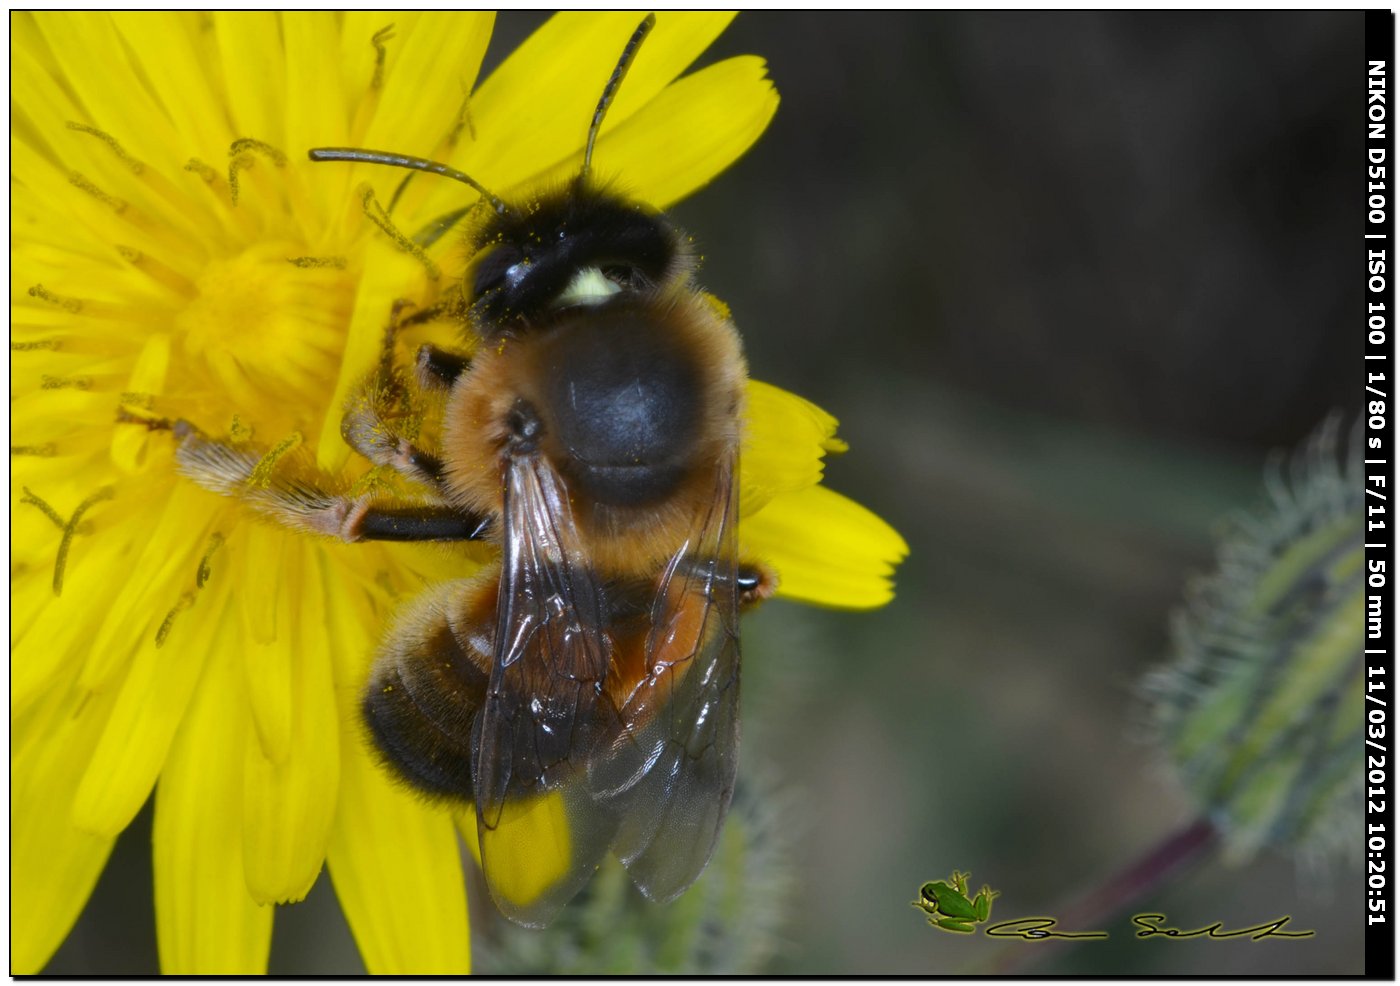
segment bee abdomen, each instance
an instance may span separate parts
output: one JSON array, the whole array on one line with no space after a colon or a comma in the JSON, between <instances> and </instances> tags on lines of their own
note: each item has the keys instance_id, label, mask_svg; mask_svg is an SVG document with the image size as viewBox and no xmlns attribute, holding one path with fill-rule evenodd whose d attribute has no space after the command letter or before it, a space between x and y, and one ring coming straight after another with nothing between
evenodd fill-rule
<instances>
[{"instance_id":1,"label":"bee abdomen","mask_svg":"<svg viewBox=\"0 0 1400 986\"><path fill-rule=\"evenodd\" d=\"M408 612L388 638L362 700L362 714L374 742L385 762L408 784L429 795L470 801L474 795L471 777L471 731L485 695L488 677L479 665L482 659L463 646L448 619L448 607L463 590L458 582L420 602Z\"/></svg>"}]
</instances>

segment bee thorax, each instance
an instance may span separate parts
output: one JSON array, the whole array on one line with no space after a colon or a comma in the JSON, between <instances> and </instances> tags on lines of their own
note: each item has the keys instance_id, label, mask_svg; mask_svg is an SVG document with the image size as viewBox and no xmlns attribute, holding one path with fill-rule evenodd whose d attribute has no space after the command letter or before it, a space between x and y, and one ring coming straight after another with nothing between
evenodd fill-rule
<instances>
[{"instance_id":1,"label":"bee thorax","mask_svg":"<svg viewBox=\"0 0 1400 986\"><path fill-rule=\"evenodd\" d=\"M665 498L684 477L696 441L704 396L702 381L694 360L676 340L639 315L620 314L603 322L581 319L564 324L553 332L543 368L543 396L553 422L561 469L578 489L600 502L622 506L637 506Z\"/></svg>"}]
</instances>

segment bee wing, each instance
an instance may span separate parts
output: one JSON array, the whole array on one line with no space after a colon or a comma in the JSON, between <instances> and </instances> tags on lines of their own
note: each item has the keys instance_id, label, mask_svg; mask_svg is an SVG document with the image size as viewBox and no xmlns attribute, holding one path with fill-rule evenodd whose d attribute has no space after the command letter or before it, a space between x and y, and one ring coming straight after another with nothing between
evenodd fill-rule
<instances>
[{"instance_id":1,"label":"bee wing","mask_svg":"<svg viewBox=\"0 0 1400 986\"><path fill-rule=\"evenodd\" d=\"M616 727L616 712L603 693L613 645L605 632L602 592L581 545L565 486L541 455L512 458L504 480L504 545L493 666L483 708L477 722L472 771L484 875L497 904L505 915L522 924L543 925L580 889L610 845L616 821L596 805L582 782L588 757Z\"/></svg>"},{"instance_id":2,"label":"bee wing","mask_svg":"<svg viewBox=\"0 0 1400 986\"><path fill-rule=\"evenodd\" d=\"M645 646L644 673L618 705L622 729L590 766L589 780L595 799L612 806L620 824L612 847L640 889L652 900L669 901L688 888L709 860L734 791L739 737L739 660L735 482L738 454L734 450L716 471L716 486L708 511L699 518L684 546L672 557L658 581Z\"/></svg>"}]
</instances>

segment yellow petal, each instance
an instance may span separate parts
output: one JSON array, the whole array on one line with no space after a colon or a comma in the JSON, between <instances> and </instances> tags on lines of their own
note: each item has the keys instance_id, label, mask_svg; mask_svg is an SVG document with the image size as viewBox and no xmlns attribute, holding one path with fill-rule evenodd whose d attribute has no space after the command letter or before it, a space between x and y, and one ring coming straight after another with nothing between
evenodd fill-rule
<instances>
[{"instance_id":1,"label":"yellow petal","mask_svg":"<svg viewBox=\"0 0 1400 986\"><path fill-rule=\"evenodd\" d=\"M818 485L803 490L777 496L758 515L744 520L740 528L741 556L769 563L779 574L778 596L836 608L863 609L881 606L893 598L893 568L909 553L904 539L879 517L853 501Z\"/></svg>"},{"instance_id":2,"label":"yellow petal","mask_svg":"<svg viewBox=\"0 0 1400 986\"><path fill-rule=\"evenodd\" d=\"M14 677L21 670L37 673L35 687L41 688L47 685L56 668L62 663L62 657L39 648L32 651L35 657L46 657L41 667L36 668L33 661L22 663L14 659L14 652L20 642L28 637L47 609L47 604L53 599L51 574L48 566L38 563L17 562L18 553L12 539L11 562L11 642L12 652L11 673L12 709L15 705L14 692ZM14 522L15 516L12 508L12 537L18 540L20 525Z\"/></svg>"},{"instance_id":3,"label":"yellow petal","mask_svg":"<svg viewBox=\"0 0 1400 986\"><path fill-rule=\"evenodd\" d=\"M127 570L126 545L118 538L76 538L70 549L65 571L64 596L54 599L52 587L53 558L61 533L54 527L42 568L15 581L24 588L23 598L36 600L33 621L13 640L11 660L11 714L22 711L54 685L56 677L71 672L71 664L88 649L100 615L94 612L90 600L103 598L103 592L110 592L114 573ZM11 603L18 607L21 596L15 593ZM61 501L66 507L77 501L65 498Z\"/></svg>"},{"instance_id":4,"label":"yellow petal","mask_svg":"<svg viewBox=\"0 0 1400 986\"><path fill-rule=\"evenodd\" d=\"M327 863L337 893L367 968L373 974L411 975L428 974L460 975L470 971L470 949L465 890L456 836L448 812L429 805L393 780L365 746L357 730L341 734L344 747L339 807L327 852Z\"/></svg>"},{"instance_id":5,"label":"yellow petal","mask_svg":"<svg viewBox=\"0 0 1400 986\"><path fill-rule=\"evenodd\" d=\"M451 162L500 195L511 185L563 162L565 173L577 173L593 111L626 43L643 16L635 12L568 12L555 15L510 55L478 88L470 107L478 140L460 143ZM638 55L607 114L602 134L609 134L645 106L703 52L734 16L732 12L658 12L656 25ZM462 188L442 187L427 200L420 218L427 220L463 203Z\"/></svg>"},{"instance_id":6,"label":"yellow petal","mask_svg":"<svg viewBox=\"0 0 1400 986\"><path fill-rule=\"evenodd\" d=\"M213 34L220 58L225 95L235 137L255 139L274 144L282 132L282 105L287 98L283 74L282 41L278 16L272 11L237 10L213 12ZM293 153L292 148L278 148L288 155Z\"/></svg>"},{"instance_id":7,"label":"yellow petal","mask_svg":"<svg viewBox=\"0 0 1400 986\"><path fill-rule=\"evenodd\" d=\"M83 671L82 686L95 689L104 686L113 670L125 664L142 644L157 632L162 621L195 582L200 555L215 511L224 505L188 482L170 485L163 501L153 507L159 512L139 545L133 545L135 556L121 568L131 574L114 594L111 583L95 597L110 600ZM130 506L125 495L108 506L113 509ZM111 568L102 574L111 580ZM74 567L75 559L69 558L69 568Z\"/></svg>"},{"instance_id":8,"label":"yellow petal","mask_svg":"<svg viewBox=\"0 0 1400 986\"><path fill-rule=\"evenodd\" d=\"M350 143L346 103L347 92L338 82L340 73L339 52L326 41L326 20L335 16L325 11L286 11L282 15L286 80L285 132L276 139L290 157L302 158L312 145L344 146ZM318 194L324 188L343 188L342 183L323 180L311 183L312 190L324 210L333 204L328 197Z\"/></svg>"},{"instance_id":9,"label":"yellow petal","mask_svg":"<svg viewBox=\"0 0 1400 986\"><path fill-rule=\"evenodd\" d=\"M210 76L220 63L218 52L207 28L207 19L173 11L114 12L111 16L125 44L119 50L131 50L138 71L143 75L161 103L164 114L134 114L114 117L113 126L126 123L133 127L144 125L148 117L153 120L170 119L173 128L172 149L177 151L179 164L193 156L220 170L226 168L231 120L221 96L214 91ZM106 84L103 69L106 60L95 55L90 69L98 84Z\"/></svg>"},{"instance_id":10,"label":"yellow petal","mask_svg":"<svg viewBox=\"0 0 1400 986\"><path fill-rule=\"evenodd\" d=\"M48 78L43 82L54 89L66 88L76 95L82 113L44 120L54 133L71 121L100 125L120 141L123 147L136 158L166 163L178 145L178 139L158 101L145 86L110 14L89 12L42 12L31 15L64 83L62 88ZM88 154L97 155L102 145L88 137L92 145ZM138 61L145 46L136 47Z\"/></svg>"},{"instance_id":11,"label":"yellow petal","mask_svg":"<svg viewBox=\"0 0 1400 986\"><path fill-rule=\"evenodd\" d=\"M597 143L593 167L600 181L658 209L665 208L714 179L748 149L765 130L778 106L778 95L767 75L764 60L744 55L708 67L671 84L626 121L605 128ZM581 157L571 154L557 160L542 156L530 162L520 162L520 171L496 171L498 162L483 158L472 175L508 200L513 195L560 186L580 170ZM440 192L429 199L434 208L421 209L425 216L440 215L463 197L458 190L453 199ZM512 181L492 180L493 174L509 175Z\"/></svg>"},{"instance_id":12,"label":"yellow petal","mask_svg":"<svg viewBox=\"0 0 1400 986\"><path fill-rule=\"evenodd\" d=\"M490 874L491 887L508 902L523 907L540 898L570 872L573 858L573 840L562 793L556 790L539 797L505 804L495 829L488 833L488 846L493 864ZM474 856L481 862L479 826L477 834L471 842L475 847Z\"/></svg>"},{"instance_id":13,"label":"yellow petal","mask_svg":"<svg viewBox=\"0 0 1400 986\"><path fill-rule=\"evenodd\" d=\"M491 32L494 16L491 12L434 12L415 15L400 11L388 16L378 27L394 23L393 37L386 41L386 64L374 118L363 138L364 146L419 155L432 154L458 121L464 100L472 90ZM365 47L369 50L369 36L364 36Z\"/></svg>"},{"instance_id":14,"label":"yellow petal","mask_svg":"<svg viewBox=\"0 0 1400 986\"><path fill-rule=\"evenodd\" d=\"M658 208L665 208L711 181L743 154L762 135L778 106L778 95L767 75L764 60L754 56L741 56L717 63L676 82L599 142L595 154L595 166L600 178L618 177L618 187Z\"/></svg>"},{"instance_id":15,"label":"yellow petal","mask_svg":"<svg viewBox=\"0 0 1400 986\"><path fill-rule=\"evenodd\" d=\"M213 654L189 712L180 729L157 788L153 840L154 876L159 949L162 972L177 975L265 973L271 938L273 906L255 904L246 887L243 856L243 790L244 746L250 732L242 674L231 654Z\"/></svg>"},{"instance_id":16,"label":"yellow petal","mask_svg":"<svg viewBox=\"0 0 1400 986\"><path fill-rule=\"evenodd\" d=\"M359 699L368 671L368 655L356 647L358 634L345 630L360 623L363 615L348 611L349 601L342 593L328 596L327 621L341 699L341 781L338 808L327 851L327 863L339 899L368 970L373 974L466 974L470 968L470 943L465 889L457 840L449 811L429 804L392 779L368 747L359 719Z\"/></svg>"},{"instance_id":17,"label":"yellow petal","mask_svg":"<svg viewBox=\"0 0 1400 986\"><path fill-rule=\"evenodd\" d=\"M11 42L13 52L34 52L41 60L45 74L56 75L59 71L57 63L47 46L37 25L34 12L16 12L10 19Z\"/></svg>"},{"instance_id":18,"label":"yellow petal","mask_svg":"<svg viewBox=\"0 0 1400 986\"><path fill-rule=\"evenodd\" d=\"M14 138L38 150L46 160L62 161L65 148L54 148L55 139L68 122L83 122L87 116L85 109L72 95L71 90L57 85L42 61L42 55L47 53L45 44L44 49L16 48L13 54L11 99L14 113L12 124ZM72 142L84 159L80 162L64 162L73 170L90 171L90 154L98 149L94 146L84 146L82 142ZM16 20L33 23L32 15L17 15Z\"/></svg>"},{"instance_id":19,"label":"yellow petal","mask_svg":"<svg viewBox=\"0 0 1400 986\"><path fill-rule=\"evenodd\" d=\"M293 667L288 636L298 621L288 593L300 584L291 578L265 579L259 574L268 571L281 572L302 549L292 534L261 524L246 524L236 534L227 548L231 574L242 587L239 595L243 618L243 645L237 655L242 660L256 735L265 757L274 763L283 763L290 754L293 713L292 684Z\"/></svg>"},{"instance_id":20,"label":"yellow petal","mask_svg":"<svg viewBox=\"0 0 1400 986\"><path fill-rule=\"evenodd\" d=\"M12 720L13 740L10 783L11 807L11 970L12 974L31 975L40 971L67 934L87 900L115 841L80 830L71 819L72 796L105 724L112 698L64 691L50 694L23 726Z\"/></svg>"},{"instance_id":21,"label":"yellow petal","mask_svg":"<svg viewBox=\"0 0 1400 986\"><path fill-rule=\"evenodd\" d=\"M150 793L190 699L227 608L229 586L225 580L208 592L195 597L189 609L171 613L163 645L147 639L142 645L119 692L111 718L80 786L74 808L74 818L78 825L101 835L114 836L128 825Z\"/></svg>"},{"instance_id":22,"label":"yellow petal","mask_svg":"<svg viewBox=\"0 0 1400 986\"><path fill-rule=\"evenodd\" d=\"M339 778L339 729L326 631L323 573L319 546L308 545L294 554L302 556L284 572L286 588L299 587L296 624L290 637L267 649L292 668L290 696L293 711L290 740L292 753L279 764L271 761L253 736L248 738L244 794L244 861L248 890L261 903L302 900L314 882L325 858L328 835L336 807Z\"/></svg>"},{"instance_id":23,"label":"yellow petal","mask_svg":"<svg viewBox=\"0 0 1400 986\"><path fill-rule=\"evenodd\" d=\"M820 482L823 470L823 456L832 449L837 424L836 419L816 405L783 389L751 379L747 389L747 410L744 442L740 457L740 511L743 518L756 513L776 495L806 488Z\"/></svg>"},{"instance_id":24,"label":"yellow petal","mask_svg":"<svg viewBox=\"0 0 1400 986\"><path fill-rule=\"evenodd\" d=\"M120 577L131 570L134 537L148 536L153 519L139 504L159 501L147 484L132 482L129 497L93 502L90 510L83 514L77 533L70 539L62 567L62 596L54 597L53 586L64 537L63 531L34 505L22 502L27 490L40 497L67 524L76 508L95 494L90 477L76 484L71 477L30 483L39 472L32 464L16 468L17 482L11 493L17 521L15 547L23 550L11 559L19 568L14 577L28 595L41 583L48 588L42 604L12 624L13 637L11 695L12 710L23 710L68 662L82 660L84 655L109 661L108 674L124 668L131 651L121 655L95 650L93 640L109 612L91 601L108 597L114 586L140 581ZM53 463L71 468L71 461L53 456ZM161 483L156 488L162 495L167 484Z\"/></svg>"},{"instance_id":25,"label":"yellow petal","mask_svg":"<svg viewBox=\"0 0 1400 986\"><path fill-rule=\"evenodd\" d=\"M123 237L116 213L111 207L88 195L73 195L69 172L46 158L42 145L18 138L11 144L12 172L21 184L14 195L19 219L29 215L31 221L23 228L27 239L30 235L28 230L61 220L69 233L70 242L131 242ZM71 287L62 265L49 272L64 279L56 284L53 277L42 276L25 279L29 282L12 285L19 291L11 291L18 301L34 283L43 283L47 287L62 294ZM11 274L18 277L21 271L42 271L38 264L26 264ZM33 203L43 203L39 210L33 212ZM43 243L44 233L36 235Z\"/></svg>"}]
</instances>

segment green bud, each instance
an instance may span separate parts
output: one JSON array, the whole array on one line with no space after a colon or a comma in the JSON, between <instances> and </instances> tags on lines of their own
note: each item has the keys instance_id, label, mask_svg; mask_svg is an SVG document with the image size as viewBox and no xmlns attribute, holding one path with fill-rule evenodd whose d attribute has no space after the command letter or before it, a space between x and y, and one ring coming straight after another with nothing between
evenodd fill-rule
<instances>
[{"instance_id":1,"label":"green bud","mask_svg":"<svg viewBox=\"0 0 1400 986\"><path fill-rule=\"evenodd\" d=\"M1243 863L1265 844L1314 854L1355 848L1361 844L1364 648L1363 493L1361 430L1353 429L1349 453L1340 451L1336 419L1326 422L1286 468L1274 465L1265 483L1270 500L1264 509L1234 521L1220 543L1217 570L1189 588L1187 605L1173 618L1171 663L1149 675L1144 683L1159 739L1184 782L1223 835L1227 860Z\"/></svg>"}]
</instances>

